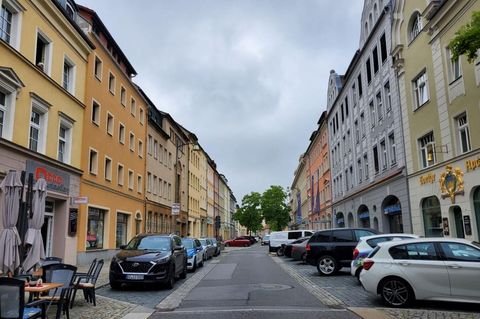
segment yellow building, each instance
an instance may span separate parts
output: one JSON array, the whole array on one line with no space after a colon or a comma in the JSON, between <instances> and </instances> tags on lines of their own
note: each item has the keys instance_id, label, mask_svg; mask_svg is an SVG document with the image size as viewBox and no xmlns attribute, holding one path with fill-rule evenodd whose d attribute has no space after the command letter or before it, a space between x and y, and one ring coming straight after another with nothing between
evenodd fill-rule
<instances>
[{"instance_id":1,"label":"yellow building","mask_svg":"<svg viewBox=\"0 0 480 319\"><path fill-rule=\"evenodd\" d=\"M0 181L8 170L24 171L35 179L43 176L48 182L44 224L42 232L47 256L58 256L68 263L76 263L75 249L77 242L75 223L77 214L76 205L70 205L70 199L78 196L81 171L80 159L83 129L83 120L85 105L85 78L88 56L94 47L75 22L77 14L74 1L45 1L1 0L0 45Z\"/></svg>"},{"instance_id":2,"label":"yellow building","mask_svg":"<svg viewBox=\"0 0 480 319\"><path fill-rule=\"evenodd\" d=\"M206 186L207 182L206 173L206 157L205 153L198 144L189 144L189 190L188 194L189 198L188 214L188 232L190 236L198 238L207 236L206 224L207 218L207 199Z\"/></svg>"},{"instance_id":3,"label":"yellow building","mask_svg":"<svg viewBox=\"0 0 480 319\"><path fill-rule=\"evenodd\" d=\"M136 72L99 17L93 10L79 6L81 17L80 25L96 47L95 51L89 56L88 63L85 105L86 103L81 160L84 173L79 193L85 198L85 204L81 205L78 223L78 253L79 263L88 263L96 257L107 258L115 253L116 249L125 244L135 235L143 230L144 210L145 141L146 131L146 102L132 81Z\"/></svg>"},{"instance_id":4,"label":"yellow building","mask_svg":"<svg viewBox=\"0 0 480 319\"><path fill-rule=\"evenodd\" d=\"M207 237L213 237L217 235L215 228L214 222L215 212L215 196L214 187L215 183L216 165L214 161L211 158L207 157Z\"/></svg>"},{"instance_id":5,"label":"yellow building","mask_svg":"<svg viewBox=\"0 0 480 319\"><path fill-rule=\"evenodd\" d=\"M392 31L392 43L394 62L398 78L403 120L412 223L414 233L426 236L447 236L465 238L478 241L480 237L480 159L480 128L477 124L480 119L480 66L480 59L470 64L464 56L452 61L448 45L459 29L470 21L474 11L480 11L480 2L475 0L415 1L396 1Z\"/></svg>"}]
</instances>

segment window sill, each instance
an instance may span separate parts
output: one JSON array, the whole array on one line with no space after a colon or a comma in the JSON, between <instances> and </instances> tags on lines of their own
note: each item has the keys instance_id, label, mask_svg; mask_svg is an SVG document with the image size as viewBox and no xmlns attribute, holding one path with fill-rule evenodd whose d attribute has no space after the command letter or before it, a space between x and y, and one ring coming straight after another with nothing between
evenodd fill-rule
<instances>
[{"instance_id":1,"label":"window sill","mask_svg":"<svg viewBox=\"0 0 480 319\"><path fill-rule=\"evenodd\" d=\"M430 100L427 100L427 101L415 108L414 111L415 112L421 109L426 105L429 104Z\"/></svg>"},{"instance_id":2,"label":"window sill","mask_svg":"<svg viewBox=\"0 0 480 319\"><path fill-rule=\"evenodd\" d=\"M451 86L455 84L455 83L461 79L462 79L463 75L460 75L460 76L456 78L449 83L449 86Z\"/></svg>"}]
</instances>

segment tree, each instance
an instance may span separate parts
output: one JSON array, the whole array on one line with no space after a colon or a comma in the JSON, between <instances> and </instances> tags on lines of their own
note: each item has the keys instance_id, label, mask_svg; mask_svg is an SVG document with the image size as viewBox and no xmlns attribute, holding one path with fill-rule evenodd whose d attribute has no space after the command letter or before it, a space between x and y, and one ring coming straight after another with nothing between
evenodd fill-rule
<instances>
[{"instance_id":1,"label":"tree","mask_svg":"<svg viewBox=\"0 0 480 319\"><path fill-rule=\"evenodd\" d=\"M261 201L261 207L262 213L266 223L268 224L273 231L276 231L284 229L290 221L290 217L289 213L290 209L287 203L287 194L281 186L277 186L273 185L263 193Z\"/></svg>"},{"instance_id":2,"label":"tree","mask_svg":"<svg viewBox=\"0 0 480 319\"><path fill-rule=\"evenodd\" d=\"M461 55L466 54L469 63L473 63L478 56L478 51L480 48L480 11L472 13L472 21L461 27L456 33L455 37L450 41L449 45L452 55L452 60L456 60Z\"/></svg>"},{"instance_id":3,"label":"tree","mask_svg":"<svg viewBox=\"0 0 480 319\"><path fill-rule=\"evenodd\" d=\"M258 231L262 229L262 222L263 218L261 212L261 194L257 192L252 192L244 196L242 200L242 204L240 208L236 212L233 217L236 220L243 226L247 228L247 232L249 233Z\"/></svg>"}]
</instances>

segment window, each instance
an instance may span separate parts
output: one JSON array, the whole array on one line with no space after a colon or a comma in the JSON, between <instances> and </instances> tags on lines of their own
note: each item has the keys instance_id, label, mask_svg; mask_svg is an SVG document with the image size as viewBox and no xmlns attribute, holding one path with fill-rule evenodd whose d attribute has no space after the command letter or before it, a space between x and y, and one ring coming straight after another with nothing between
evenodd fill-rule
<instances>
[{"instance_id":1,"label":"window","mask_svg":"<svg viewBox=\"0 0 480 319\"><path fill-rule=\"evenodd\" d=\"M0 38L5 41L5 42L10 43L11 38L12 26L13 15L12 11L3 4L1 5L0 14Z\"/></svg>"},{"instance_id":2,"label":"window","mask_svg":"<svg viewBox=\"0 0 480 319\"><path fill-rule=\"evenodd\" d=\"M137 191L138 193L142 193L142 188L143 184L142 181L142 177L143 176L139 175L137 177Z\"/></svg>"},{"instance_id":3,"label":"window","mask_svg":"<svg viewBox=\"0 0 480 319\"><path fill-rule=\"evenodd\" d=\"M393 259L398 259L421 260L436 260L438 259L434 244L431 242L427 242L425 243L420 243L404 245L395 246L389 249L389 252Z\"/></svg>"},{"instance_id":4,"label":"window","mask_svg":"<svg viewBox=\"0 0 480 319\"><path fill-rule=\"evenodd\" d=\"M106 124L107 134L110 134L108 135L113 136L114 124L114 119L112 114L108 112L107 113L107 119Z\"/></svg>"},{"instance_id":5,"label":"window","mask_svg":"<svg viewBox=\"0 0 480 319\"><path fill-rule=\"evenodd\" d=\"M353 107L355 107L357 103L357 94L355 82L352 86L351 90L352 94L352 99Z\"/></svg>"},{"instance_id":6,"label":"window","mask_svg":"<svg viewBox=\"0 0 480 319\"><path fill-rule=\"evenodd\" d=\"M372 52L373 60L373 66L374 74L376 74L377 73L379 69L378 52L378 49L375 45L375 47Z\"/></svg>"},{"instance_id":7,"label":"window","mask_svg":"<svg viewBox=\"0 0 480 319\"><path fill-rule=\"evenodd\" d=\"M390 86L389 82L386 82L384 86L384 92L385 102L386 112L388 113L391 111L392 103L391 99Z\"/></svg>"},{"instance_id":8,"label":"window","mask_svg":"<svg viewBox=\"0 0 480 319\"><path fill-rule=\"evenodd\" d=\"M71 159L71 133L73 124L71 122L61 118L60 123L59 131L58 148L58 152L57 157L58 161L69 164Z\"/></svg>"},{"instance_id":9,"label":"window","mask_svg":"<svg viewBox=\"0 0 480 319\"><path fill-rule=\"evenodd\" d=\"M65 56L64 60L63 73L63 82L62 84L63 88L72 94L74 94L74 90L75 82L74 83L75 77L75 66L73 62Z\"/></svg>"},{"instance_id":10,"label":"window","mask_svg":"<svg viewBox=\"0 0 480 319\"><path fill-rule=\"evenodd\" d=\"M377 111L378 121L380 122L383 118L383 104L382 99L381 92L378 92L376 96Z\"/></svg>"},{"instance_id":11,"label":"window","mask_svg":"<svg viewBox=\"0 0 480 319\"><path fill-rule=\"evenodd\" d=\"M371 82L372 77L371 68L371 64L370 57L369 57L366 62L367 81L368 84L372 83Z\"/></svg>"},{"instance_id":12,"label":"window","mask_svg":"<svg viewBox=\"0 0 480 319\"><path fill-rule=\"evenodd\" d=\"M107 181L111 181L112 177L112 162L111 158L107 157L105 157L104 177Z\"/></svg>"},{"instance_id":13,"label":"window","mask_svg":"<svg viewBox=\"0 0 480 319\"><path fill-rule=\"evenodd\" d=\"M25 9L19 5L17 1L7 0L2 0L0 7L0 38L18 50L20 44L19 42L20 38L21 18L22 13Z\"/></svg>"},{"instance_id":14,"label":"window","mask_svg":"<svg viewBox=\"0 0 480 319\"><path fill-rule=\"evenodd\" d=\"M98 172L98 153L96 150L92 149L90 149L89 158L89 170L90 174L96 175Z\"/></svg>"},{"instance_id":15,"label":"window","mask_svg":"<svg viewBox=\"0 0 480 319\"><path fill-rule=\"evenodd\" d=\"M122 245L128 244L127 243L127 237L128 221L128 217L130 217L126 214L120 213L117 214L116 235L116 248L118 249Z\"/></svg>"},{"instance_id":16,"label":"window","mask_svg":"<svg viewBox=\"0 0 480 319\"><path fill-rule=\"evenodd\" d=\"M41 32L37 31L36 47L35 56L35 65L42 71L49 74L50 61L51 55L51 44L50 46L51 41Z\"/></svg>"},{"instance_id":17,"label":"window","mask_svg":"<svg viewBox=\"0 0 480 319\"><path fill-rule=\"evenodd\" d=\"M129 142L129 147L132 152L135 150L135 135L131 132L130 131Z\"/></svg>"},{"instance_id":18,"label":"window","mask_svg":"<svg viewBox=\"0 0 480 319\"><path fill-rule=\"evenodd\" d=\"M157 188L158 182L157 177L158 176L154 175L153 176L152 191L154 195L157 195Z\"/></svg>"},{"instance_id":19,"label":"window","mask_svg":"<svg viewBox=\"0 0 480 319\"><path fill-rule=\"evenodd\" d=\"M370 112L371 126L372 128L375 127L376 117L375 118L376 113L373 100L369 103Z\"/></svg>"},{"instance_id":20,"label":"window","mask_svg":"<svg viewBox=\"0 0 480 319\"><path fill-rule=\"evenodd\" d=\"M4 125L5 127L8 122L7 119L7 110L8 112L7 105L7 95L1 91L0 92L0 137L4 137Z\"/></svg>"},{"instance_id":21,"label":"window","mask_svg":"<svg viewBox=\"0 0 480 319\"><path fill-rule=\"evenodd\" d=\"M123 106L126 106L126 91L124 87L122 86L121 87L120 97L121 103Z\"/></svg>"},{"instance_id":22,"label":"window","mask_svg":"<svg viewBox=\"0 0 480 319\"><path fill-rule=\"evenodd\" d=\"M428 88L427 75L425 69L413 82L414 95L416 108L418 108L427 102L428 102L429 98L429 92Z\"/></svg>"},{"instance_id":23,"label":"window","mask_svg":"<svg viewBox=\"0 0 480 319\"><path fill-rule=\"evenodd\" d=\"M351 230L337 230L333 231L333 236L332 241L335 242L351 242L355 241Z\"/></svg>"},{"instance_id":24,"label":"window","mask_svg":"<svg viewBox=\"0 0 480 319\"><path fill-rule=\"evenodd\" d=\"M455 81L462 76L461 72L460 57L458 57L454 59L453 60L452 53L447 47L447 53L449 70L449 74L450 82L454 82Z\"/></svg>"},{"instance_id":25,"label":"window","mask_svg":"<svg viewBox=\"0 0 480 319\"><path fill-rule=\"evenodd\" d=\"M415 12L412 16L410 20L409 35L409 40L412 41L418 36L422 29L422 23L420 14L417 12Z\"/></svg>"},{"instance_id":26,"label":"window","mask_svg":"<svg viewBox=\"0 0 480 319\"><path fill-rule=\"evenodd\" d=\"M369 176L369 172L368 155L366 154L364 154L363 159L365 168L364 173L365 171L365 180L368 180Z\"/></svg>"},{"instance_id":27,"label":"window","mask_svg":"<svg viewBox=\"0 0 480 319\"><path fill-rule=\"evenodd\" d=\"M380 45L381 61L384 62L385 62L388 56L387 53L386 37L385 34L383 34L380 39Z\"/></svg>"},{"instance_id":28,"label":"window","mask_svg":"<svg viewBox=\"0 0 480 319\"><path fill-rule=\"evenodd\" d=\"M433 132L431 132L419 139L420 157L422 168L426 168L435 164L436 161L434 149L435 145L434 139Z\"/></svg>"},{"instance_id":29,"label":"window","mask_svg":"<svg viewBox=\"0 0 480 319\"><path fill-rule=\"evenodd\" d=\"M466 113L464 113L456 118L457 125L458 129L458 133L460 150L461 153L465 153L471 150L470 138L469 134L469 130Z\"/></svg>"},{"instance_id":30,"label":"window","mask_svg":"<svg viewBox=\"0 0 480 319\"><path fill-rule=\"evenodd\" d=\"M151 193L152 189L152 174L149 172L147 172L147 192L150 193Z\"/></svg>"},{"instance_id":31,"label":"window","mask_svg":"<svg viewBox=\"0 0 480 319\"><path fill-rule=\"evenodd\" d=\"M384 171L387 167L387 164L388 160L387 151L385 143L385 140L382 140L380 143L380 148L382 156L382 167Z\"/></svg>"},{"instance_id":32,"label":"window","mask_svg":"<svg viewBox=\"0 0 480 319\"><path fill-rule=\"evenodd\" d=\"M117 169L117 181L119 186L123 186L124 184L124 166L122 164L118 164Z\"/></svg>"},{"instance_id":33,"label":"window","mask_svg":"<svg viewBox=\"0 0 480 319\"><path fill-rule=\"evenodd\" d=\"M138 153L139 157L143 158L143 144L142 140L138 140Z\"/></svg>"},{"instance_id":34,"label":"window","mask_svg":"<svg viewBox=\"0 0 480 319\"><path fill-rule=\"evenodd\" d=\"M388 137L389 142L390 154L391 163L392 165L396 163L396 149L395 138L394 133L391 133Z\"/></svg>"},{"instance_id":35,"label":"window","mask_svg":"<svg viewBox=\"0 0 480 319\"><path fill-rule=\"evenodd\" d=\"M468 245L460 243L447 242L440 244L443 250L448 261L476 262L480 261L480 250Z\"/></svg>"},{"instance_id":36,"label":"window","mask_svg":"<svg viewBox=\"0 0 480 319\"><path fill-rule=\"evenodd\" d=\"M373 149L373 153L374 165L375 173L377 174L379 171L379 165L378 150L377 146L374 146Z\"/></svg>"},{"instance_id":37,"label":"window","mask_svg":"<svg viewBox=\"0 0 480 319\"><path fill-rule=\"evenodd\" d=\"M95 77L99 80L101 80L102 76L102 66L103 64L101 60L96 56L95 55L94 72Z\"/></svg>"},{"instance_id":38,"label":"window","mask_svg":"<svg viewBox=\"0 0 480 319\"><path fill-rule=\"evenodd\" d=\"M121 122L119 125L119 141L121 144L125 144L125 127Z\"/></svg>"},{"instance_id":39,"label":"window","mask_svg":"<svg viewBox=\"0 0 480 319\"><path fill-rule=\"evenodd\" d=\"M356 144L358 144L360 139L360 130L358 125L358 121L356 119L354 123L355 131L355 140Z\"/></svg>"},{"instance_id":40,"label":"window","mask_svg":"<svg viewBox=\"0 0 480 319\"><path fill-rule=\"evenodd\" d=\"M109 89L110 93L115 94L115 81L116 81L115 77L111 72L109 75Z\"/></svg>"},{"instance_id":41,"label":"window","mask_svg":"<svg viewBox=\"0 0 480 319\"><path fill-rule=\"evenodd\" d=\"M95 101L93 101L92 104L92 111L91 118L92 122L98 126L99 126L100 120L100 105Z\"/></svg>"},{"instance_id":42,"label":"window","mask_svg":"<svg viewBox=\"0 0 480 319\"><path fill-rule=\"evenodd\" d=\"M365 117L363 111L360 115L360 123L361 125L360 129L362 134L362 138L365 138L366 136L365 121Z\"/></svg>"},{"instance_id":43,"label":"window","mask_svg":"<svg viewBox=\"0 0 480 319\"><path fill-rule=\"evenodd\" d=\"M134 184L134 172L131 170L129 170L128 173L128 186L129 190L133 190Z\"/></svg>"},{"instance_id":44,"label":"window","mask_svg":"<svg viewBox=\"0 0 480 319\"><path fill-rule=\"evenodd\" d=\"M47 106L35 98L32 102L32 107L30 120L29 135L29 149L40 153L44 153L45 151L46 132L48 112L48 106Z\"/></svg>"},{"instance_id":45,"label":"window","mask_svg":"<svg viewBox=\"0 0 480 319\"><path fill-rule=\"evenodd\" d=\"M130 111L133 116L137 115L136 114L136 102L134 98L132 98L131 101L131 109Z\"/></svg>"},{"instance_id":46,"label":"window","mask_svg":"<svg viewBox=\"0 0 480 319\"><path fill-rule=\"evenodd\" d=\"M153 146L153 137L149 134L147 138L147 152L150 156L152 154Z\"/></svg>"},{"instance_id":47,"label":"window","mask_svg":"<svg viewBox=\"0 0 480 319\"><path fill-rule=\"evenodd\" d=\"M86 250L98 249L103 249L104 227L104 223L106 211L104 210L92 207L88 207L88 215L86 245Z\"/></svg>"},{"instance_id":48,"label":"window","mask_svg":"<svg viewBox=\"0 0 480 319\"><path fill-rule=\"evenodd\" d=\"M65 8L68 16L73 20L75 20L75 12L71 5L68 3L67 2Z\"/></svg>"},{"instance_id":49,"label":"window","mask_svg":"<svg viewBox=\"0 0 480 319\"><path fill-rule=\"evenodd\" d=\"M358 94L360 98L362 95L362 79L361 74L360 72L357 79L358 85Z\"/></svg>"},{"instance_id":50,"label":"window","mask_svg":"<svg viewBox=\"0 0 480 319\"><path fill-rule=\"evenodd\" d=\"M360 157L357 161L358 180L359 185L361 182L362 184L363 173L361 160Z\"/></svg>"},{"instance_id":51,"label":"window","mask_svg":"<svg viewBox=\"0 0 480 319\"><path fill-rule=\"evenodd\" d=\"M157 140L154 140L153 145L153 155L154 159L157 159L158 157L158 144Z\"/></svg>"},{"instance_id":52,"label":"window","mask_svg":"<svg viewBox=\"0 0 480 319\"><path fill-rule=\"evenodd\" d=\"M144 124L144 112L143 108L139 108L139 120L142 125Z\"/></svg>"}]
</instances>

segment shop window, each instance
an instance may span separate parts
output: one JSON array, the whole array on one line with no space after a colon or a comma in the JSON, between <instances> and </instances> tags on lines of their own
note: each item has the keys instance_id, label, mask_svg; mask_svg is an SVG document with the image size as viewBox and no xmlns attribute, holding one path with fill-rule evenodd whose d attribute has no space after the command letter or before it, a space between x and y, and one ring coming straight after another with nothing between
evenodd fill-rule
<instances>
[{"instance_id":1,"label":"shop window","mask_svg":"<svg viewBox=\"0 0 480 319\"><path fill-rule=\"evenodd\" d=\"M427 198L423 199L422 204L422 209L424 225L425 237L443 237L443 229L441 212L439 200L436 196L432 196Z\"/></svg>"},{"instance_id":2,"label":"shop window","mask_svg":"<svg viewBox=\"0 0 480 319\"><path fill-rule=\"evenodd\" d=\"M118 213L117 215L116 236L116 248L120 248L121 245L123 245L127 244L127 239L128 219L128 214Z\"/></svg>"},{"instance_id":3,"label":"shop window","mask_svg":"<svg viewBox=\"0 0 480 319\"><path fill-rule=\"evenodd\" d=\"M89 207L88 212L87 236L86 241L86 250L99 249L103 249L104 243L104 235L105 231L104 227L104 223L106 212L106 210L99 209L97 208Z\"/></svg>"}]
</instances>

